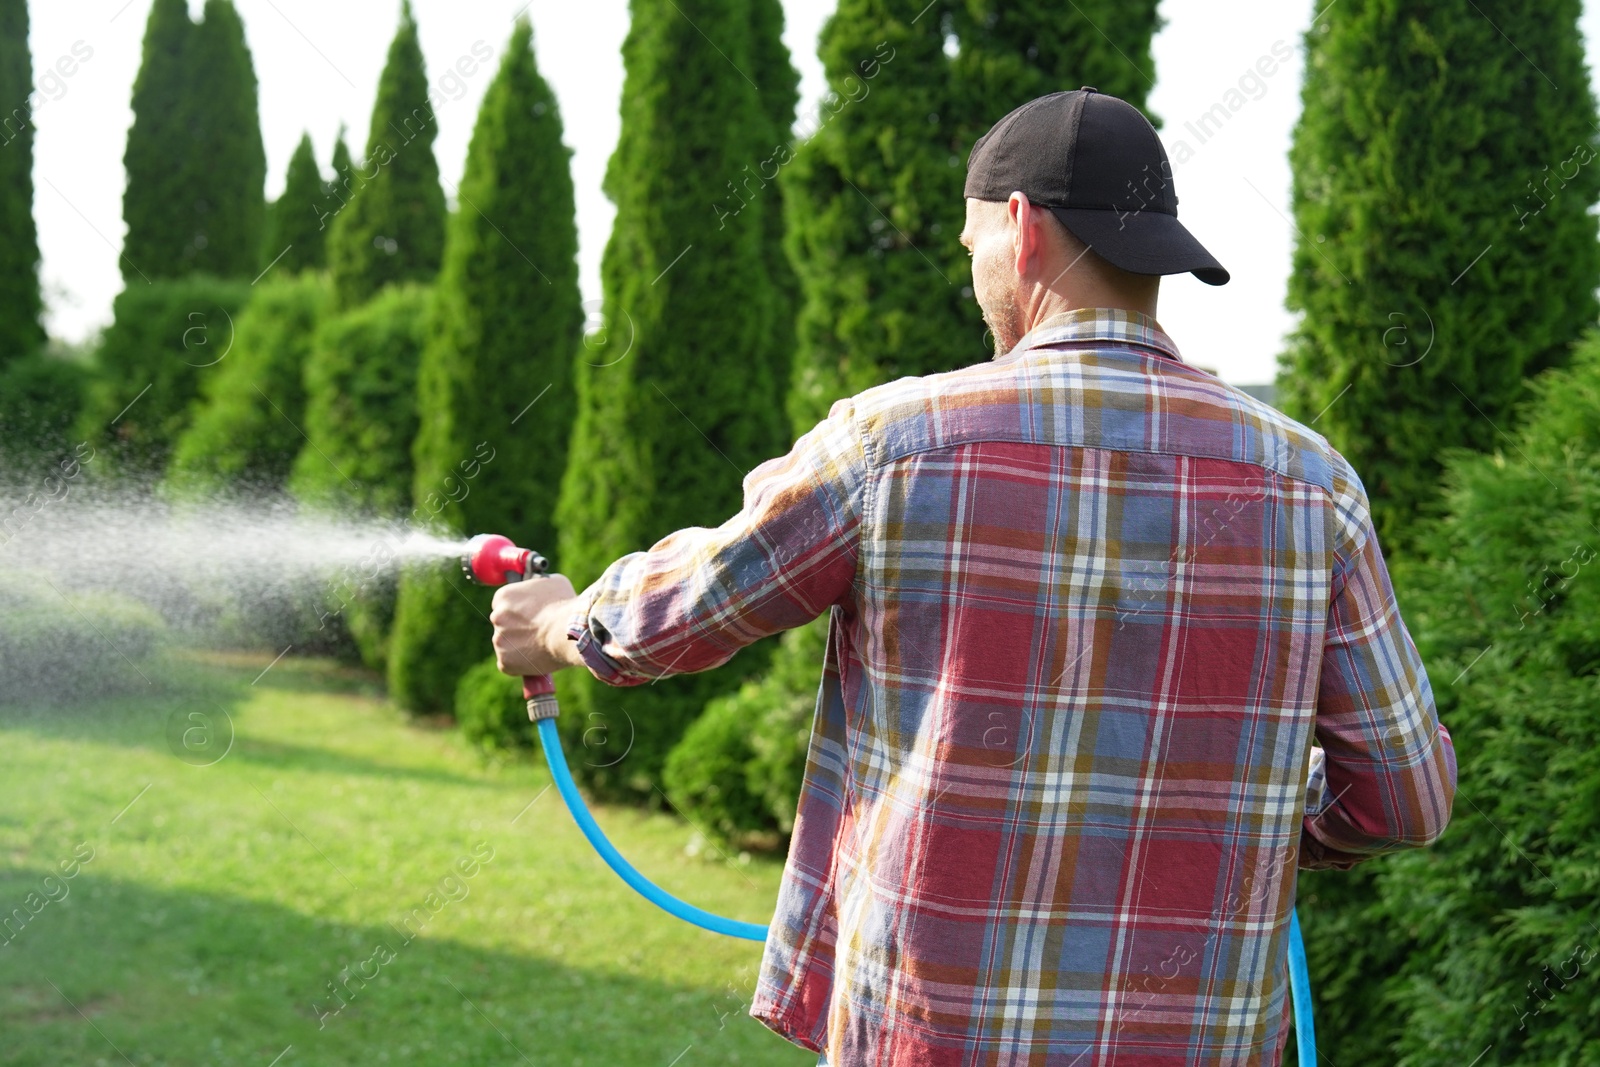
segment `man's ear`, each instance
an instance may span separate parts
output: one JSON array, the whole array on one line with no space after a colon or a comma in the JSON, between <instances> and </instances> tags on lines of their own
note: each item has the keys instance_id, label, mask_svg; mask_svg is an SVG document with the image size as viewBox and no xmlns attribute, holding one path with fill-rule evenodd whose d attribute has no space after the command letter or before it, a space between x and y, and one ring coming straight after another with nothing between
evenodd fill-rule
<instances>
[{"instance_id":1,"label":"man's ear","mask_svg":"<svg viewBox=\"0 0 1600 1067\"><path fill-rule=\"evenodd\" d=\"M1036 228L1035 210L1024 194L1019 191L1013 192L1007 202L1008 222L1011 228L1014 250L1014 268L1019 277L1026 277L1029 260L1040 254L1039 237Z\"/></svg>"}]
</instances>

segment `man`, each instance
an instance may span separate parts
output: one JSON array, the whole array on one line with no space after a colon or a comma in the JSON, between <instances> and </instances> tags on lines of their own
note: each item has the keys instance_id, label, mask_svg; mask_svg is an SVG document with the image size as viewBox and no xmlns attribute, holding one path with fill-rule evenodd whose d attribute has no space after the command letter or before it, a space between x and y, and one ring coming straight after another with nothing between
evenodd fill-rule
<instances>
[{"instance_id":1,"label":"man","mask_svg":"<svg viewBox=\"0 0 1600 1067\"><path fill-rule=\"evenodd\" d=\"M830 612L829 646L794 833L751 1014L834 1065L1276 1065L1288 1033L1286 944L1297 869L1336 867L1437 839L1451 812L1456 764L1422 665L1398 614L1359 477L1321 436L1184 362L1155 319L1160 275L1188 272L1219 286L1229 274L1178 221L1170 168L1154 129L1134 106L1089 88L1039 98L1006 115L972 149L965 192L975 295L1003 355L954 372L896 381L842 401L787 454L746 477L744 509L717 529L685 529L616 562L579 598L564 579L507 586L495 597L496 651L509 674L580 665L618 686L717 666L749 642Z\"/></svg>"}]
</instances>

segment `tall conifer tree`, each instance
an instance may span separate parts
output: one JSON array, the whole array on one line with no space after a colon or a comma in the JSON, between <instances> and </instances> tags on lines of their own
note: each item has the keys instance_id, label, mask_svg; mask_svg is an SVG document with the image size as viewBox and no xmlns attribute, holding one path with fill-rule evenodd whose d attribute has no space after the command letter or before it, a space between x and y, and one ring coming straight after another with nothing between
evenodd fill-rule
<instances>
[{"instance_id":1,"label":"tall conifer tree","mask_svg":"<svg viewBox=\"0 0 1600 1067\"><path fill-rule=\"evenodd\" d=\"M29 104L33 83L28 38L28 13L25 0L0 0L0 100L11 102L14 109L0 119L0 365L40 350L45 338L40 319L42 305L38 277L39 250L33 212L33 124Z\"/></svg>"},{"instance_id":2,"label":"tall conifer tree","mask_svg":"<svg viewBox=\"0 0 1600 1067\"><path fill-rule=\"evenodd\" d=\"M185 165L193 146L188 108L190 47L194 29L185 0L154 0L145 30L141 63L132 91L133 124L129 131L124 158L126 181L122 210L127 229L121 262L124 280L148 281L185 274L195 235L192 210L194 194Z\"/></svg>"},{"instance_id":3,"label":"tall conifer tree","mask_svg":"<svg viewBox=\"0 0 1600 1067\"><path fill-rule=\"evenodd\" d=\"M419 370L419 433L416 440L414 497L421 517L462 533L503 532L554 555L554 514L571 431L573 359L584 319L578 282L574 192L557 99L536 68L530 25L520 19L478 114L460 187L461 207L452 219L437 291L437 324ZM402 583L389 661L390 693L413 710L449 711L459 678L488 653L488 590L473 589L454 568L417 571Z\"/></svg>"},{"instance_id":4,"label":"tall conifer tree","mask_svg":"<svg viewBox=\"0 0 1600 1067\"><path fill-rule=\"evenodd\" d=\"M615 226L601 263L608 343L583 353L578 364L578 417L558 515L562 568L580 586L596 578L606 564L683 526L718 524L740 507L742 475L781 450L788 438L781 407L787 356L773 344L769 310L773 283L763 213L777 209L772 193L751 196L733 219L726 186L772 155L772 117L752 76L756 55L771 55L771 45L753 45L750 0L632 0L632 25L623 46L625 69L621 135L604 186L617 208ZM668 749L711 696L738 684L737 665L716 672L675 678L629 691L610 690L580 672L564 672L562 694L570 707L562 726L580 736L602 715L611 722L606 750L573 762L596 787L649 793ZM749 670L761 653L744 653L735 661Z\"/></svg>"},{"instance_id":5,"label":"tall conifer tree","mask_svg":"<svg viewBox=\"0 0 1600 1067\"><path fill-rule=\"evenodd\" d=\"M741 172L740 190L747 195L756 191L765 199L759 217L764 257L769 277L766 318L768 335L762 360L774 367L786 396L796 345L795 321L799 299L798 280L785 247L787 228L781 178L782 164L790 157L798 98L799 75L782 40L784 13L781 0L750 0L751 28L751 74L756 82L765 126L764 154ZM749 176L759 179L761 184L752 187Z\"/></svg>"},{"instance_id":6,"label":"tall conifer tree","mask_svg":"<svg viewBox=\"0 0 1600 1067\"><path fill-rule=\"evenodd\" d=\"M439 269L443 245L446 210L433 148L437 127L429 100L429 88L410 0L403 1L399 28L390 45L374 105L364 159L347 182L336 173L336 195L348 190L348 201L340 204L328 240L328 258L337 297L345 307L361 303L390 282L431 281Z\"/></svg>"},{"instance_id":7,"label":"tall conifer tree","mask_svg":"<svg viewBox=\"0 0 1600 1067\"><path fill-rule=\"evenodd\" d=\"M1417 510L1435 499L1443 453L1452 448L1492 446L1528 375L1563 362L1583 326L1596 320L1600 251L1592 206L1600 195L1600 160L1596 160L1596 111L1578 26L1580 0L1484 7L1470 0L1421 5L1349 0L1326 8L1308 37L1304 107L1291 150L1297 240L1287 303L1304 317L1282 361L1279 392L1285 409L1321 431L1361 471L1384 543L1407 548Z\"/></svg>"},{"instance_id":8,"label":"tall conifer tree","mask_svg":"<svg viewBox=\"0 0 1600 1067\"><path fill-rule=\"evenodd\" d=\"M337 210L349 197L350 193L345 186L347 182L351 182L350 189L353 189L353 162L348 148L345 125L341 124L334 145L331 157L331 166L332 176L328 184L328 190L330 198L330 210Z\"/></svg>"},{"instance_id":9,"label":"tall conifer tree","mask_svg":"<svg viewBox=\"0 0 1600 1067\"><path fill-rule=\"evenodd\" d=\"M338 215L349 202L355 187L355 168L347 143L345 125L341 123L334 144L331 157L331 176L325 187L325 199L324 210L319 220L323 239L323 265L327 267L329 254L329 234Z\"/></svg>"},{"instance_id":10,"label":"tall conifer tree","mask_svg":"<svg viewBox=\"0 0 1600 1067\"><path fill-rule=\"evenodd\" d=\"M152 281L195 273L250 279L258 271L265 213L263 194L265 159L258 118L257 85L242 25L231 0L207 0L201 25L192 23L183 0L155 0L147 25L141 67L133 88L134 121L125 150L124 218L127 226L122 266L126 280Z\"/></svg>"},{"instance_id":11,"label":"tall conifer tree","mask_svg":"<svg viewBox=\"0 0 1600 1067\"><path fill-rule=\"evenodd\" d=\"M265 220L264 186L266 163L258 112L257 83L242 24L232 0L206 0L202 22L192 30L187 102L191 142L180 163L187 172L194 231L190 241L185 270L225 277L254 278L259 271Z\"/></svg>"},{"instance_id":12,"label":"tall conifer tree","mask_svg":"<svg viewBox=\"0 0 1600 1067\"><path fill-rule=\"evenodd\" d=\"M319 170L309 135L304 134L288 164L283 192L269 210L269 237L263 249L263 260L270 265L276 257L277 268L288 272L319 268L325 264L326 219L330 211L327 183Z\"/></svg>"}]
</instances>

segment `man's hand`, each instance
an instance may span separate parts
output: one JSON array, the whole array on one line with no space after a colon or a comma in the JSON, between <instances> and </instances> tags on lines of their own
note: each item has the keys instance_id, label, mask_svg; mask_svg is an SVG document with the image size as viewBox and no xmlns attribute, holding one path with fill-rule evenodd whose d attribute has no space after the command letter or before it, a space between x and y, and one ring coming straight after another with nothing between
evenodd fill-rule
<instances>
[{"instance_id":1,"label":"man's hand","mask_svg":"<svg viewBox=\"0 0 1600 1067\"><path fill-rule=\"evenodd\" d=\"M564 667L583 665L575 644L566 635L568 621L579 605L570 581L563 575L553 574L501 586L495 593L490 619L495 628L493 644L499 669L512 676L546 675Z\"/></svg>"}]
</instances>

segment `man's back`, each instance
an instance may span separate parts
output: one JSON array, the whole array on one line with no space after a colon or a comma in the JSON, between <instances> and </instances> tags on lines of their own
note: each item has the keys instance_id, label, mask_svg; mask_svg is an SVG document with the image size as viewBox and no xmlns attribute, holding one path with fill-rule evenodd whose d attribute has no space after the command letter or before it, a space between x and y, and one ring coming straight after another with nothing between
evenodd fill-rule
<instances>
[{"instance_id":1,"label":"man's back","mask_svg":"<svg viewBox=\"0 0 1600 1067\"><path fill-rule=\"evenodd\" d=\"M841 403L788 453L747 474L743 510L718 527L683 529L614 563L584 595L567 631L595 675L620 686L718 666L745 644L831 611L829 646L790 850L750 1013L781 1034L848 1067L1275 1064L1286 1036L1286 936L1297 867L1347 866L1368 855L1432 841L1449 818L1455 763L1421 664L1399 619L1358 478L1321 437L1182 361L1153 319L1133 311L1081 309L1039 324L1007 358L945 374L900 380ZM1314 740L1325 750L1326 783L1307 772Z\"/></svg>"},{"instance_id":2,"label":"man's back","mask_svg":"<svg viewBox=\"0 0 1600 1067\"><path fill-rule=\"evenodd\" d=\"M825 1046L835 1064L1103 1063L1224 1064L1274 1062L1286 1035L1286 937L1296 869L1436 837L1449 813L1448 772L1426 677L1395 612L1386 577L1359 568L1376 557L1360 483L1323 438L1181 361L1152 320L1132 313L1079 311L1032 331L1024 350L992 363L876 388L834 409L858 428L865 460L856 579L833 615L829 662L790 861L753 1013L787 1035ZM1301 831L1314 728L1329 751L1331 787L1352 791Z\"/></svg>"}]
</instances>

